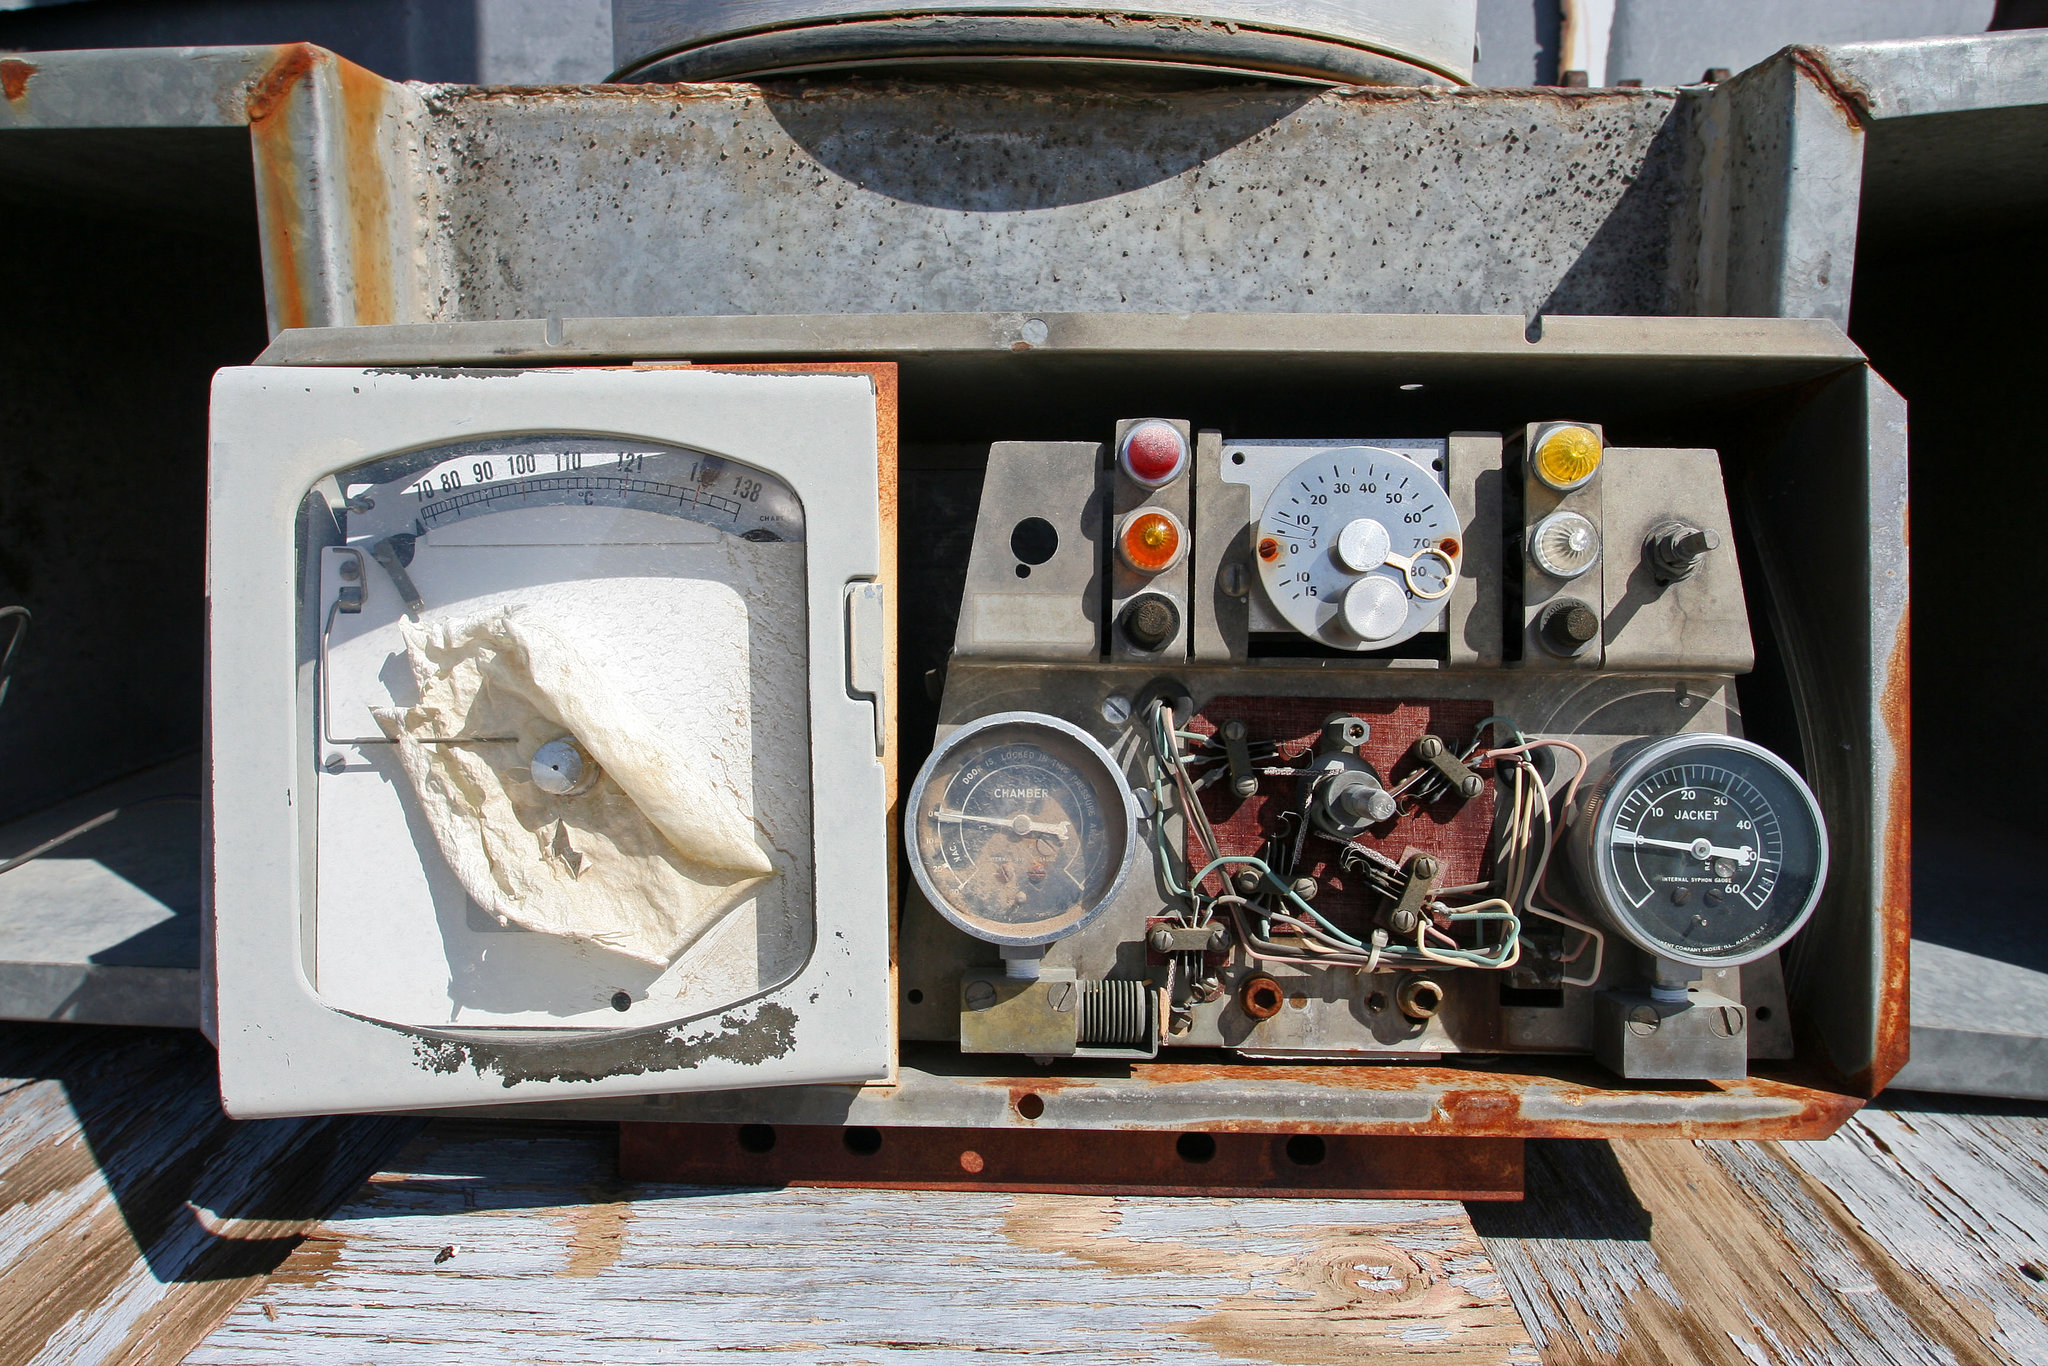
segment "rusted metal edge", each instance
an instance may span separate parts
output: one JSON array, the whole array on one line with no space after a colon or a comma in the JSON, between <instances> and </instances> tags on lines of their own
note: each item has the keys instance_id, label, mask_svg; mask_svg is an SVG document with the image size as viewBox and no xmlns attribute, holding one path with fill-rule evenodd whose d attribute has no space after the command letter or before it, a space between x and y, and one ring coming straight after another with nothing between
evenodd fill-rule
<instances>
[{"instance_id":1,"label":"rusted metal edge","mask_svg":"<svg viewBox=\"0 0 2048 1366\"><path fill-rule=\"evenodd\" d=\"M629 1122L619 1125L619 1175L626 1180L743 1187L788 1186L1072 1194L1475 1200L1517 1200L1523 1197L1523 1143L1517 1138L1430 1139L1301 1133L1166 1133L952 1128Z\"/></svg>"},{"instance_id":2,"label":"rusted metal edge","mask_svg":"<svg viewBox=\"0 0 2048 1366\"><path fill-rule=\"evenodd\" d=\"M1388 355L1423 363L1501 359L1638 359L1649 351L1668 361L1700 364L1811 360L1815 376L1864 361L1863 354L1832 321L1804 318L1548 317L1534 338L1522 317L1510 315L1045 313L824 315L694 315L630 318L575 318L292 328L278 332L256 363L270 365L555 365L668 357L695 359L845 358L1044 353L1083 355L1226 357L1241 354L1321 356Z\"/></svg>"},{"instance_id":3,"label":"rusted metal edge","mask_svg":"<svg viewBox=\"0 0 2048 1366\"><path fill-rule=\"evenodd\" d=\"M1632 1087L1588 1065L1553 1058L1486 1068L1368 1064L1145 1063L1073 1076L970 1071L973 1061L913 1048L907 1050L895 1085L793 1087L525 1105L465 1113L534 1118L778 1125L963 1128L1031 1131L1280 1134L1304 1132L1421 1139L1567 1137L1571 1138L1816 1139L1830 1135L1865 1102L1813 1072L1788 1072L1728 1082Z\"/></svg>"},{"instance_id":4,"label":"rusted metal edge","mask_svg":"<svg viewBox=\"0 0 2048 1366\"><path fill-rule=\"evenodd\" d=\"M252 145L265 290L271 330L394 323L401 315L394 261L405 258L411 231L393 214L392 170L385 161L404 89L318 46L295 44L280 48L271 64L249 84L245 105Z\"/></svg>"}]
</instances>

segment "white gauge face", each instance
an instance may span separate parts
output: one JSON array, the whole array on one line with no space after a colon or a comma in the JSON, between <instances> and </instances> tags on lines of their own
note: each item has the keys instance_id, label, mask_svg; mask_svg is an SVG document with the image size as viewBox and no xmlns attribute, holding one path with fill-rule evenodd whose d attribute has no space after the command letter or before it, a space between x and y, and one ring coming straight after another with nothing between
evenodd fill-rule
<instances>
[{"instance_id":1,"label":"white gauge face","mask_svg":"<svg viewBox=\"0 0 2048 1366\"><path fill-rule=\"evenodd\" d=\"M1794 772L1761 747L1725 737L1693 736L1658 742L1621 767L1604 798L1592 836L1595 878L1610 916L1638 944L1664 957L1687 963L1735 964L1761 956L1794 932L1812 910L1825 877L1828 848L1817 804Z\"/></svg>"},{"instance_id":2,"label":"white gauge face","mask_svg":"<svg viewBox=\"0 0 2048 1366\"><path fill-rule=\"evenodd\" d=\"M1132 838L1132 800L1114 761L1085 734L1054 718L1028 713L1005 713L964 728L943 742L928 760L914 788L906 837L918 882L935 909L960 928L991 942L1023 945L1049 942L1077 930L1110 900L1123 879Z\"/></svg>"},{"instance_id":3,"label":"white gauge face","mask_svg":"<svg viewBox=\"0 0 2048 1366\"><path fill-rule=\"evenodd\" d=\"M1255 559L1268 601L1279 616L1301 634L1339 649L1366 651L1395 646L1427 628L1442 611L1458 573L1461 531L1447 492L1434 475L1410 457L1376 447L1349 447L1325 452L1297 466L1275 488L1255 530Z\"/></svg>"}]
</instances>

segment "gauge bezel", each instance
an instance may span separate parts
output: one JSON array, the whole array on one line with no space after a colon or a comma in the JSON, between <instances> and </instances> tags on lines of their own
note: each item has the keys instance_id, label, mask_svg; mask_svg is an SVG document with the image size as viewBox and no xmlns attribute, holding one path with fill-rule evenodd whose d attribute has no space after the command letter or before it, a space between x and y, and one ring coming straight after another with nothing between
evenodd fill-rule
<instances>
[{"instance_id":1,"label":"gauge bezel","mask_svg":"<svg viewBox=\"0 0 2048 1366\"><path fill-rule=\"evenodd\" d=\"M1057 717L1033 711L1007 711L987 715L960 727L935 746L913 783L905 805L901 838L915 881L928 904L951 925L986 943L1014 947L1046 945L1076 934L1099 918L1118 898L1129 878L1137 845L1138 802L1117 762L1105 747L1087 732ZM991 931L984 922L973 922L959 915L935 884L918 850L917 829L926 789L943 764L976 737L1005 726L1045 730L1078 744L1109 779L1120 803L1122 848L1115 872L1101 897L1080 917L1064 923L1051 933L1007 935ZM1115 829L1114 814L1105 808L1106 824Z\"/></svg>"},{"instance_id":2,"label":"gauge bezel","mask_svg":"<svg viewBox=\"0 0 2048 1366\"><path fill-rule=\"evenodd\" d=\"M1825 814L1804 778L1778 754L1752 741L1732 735L1688 732L1652 740L1632 749L1616 751L1588 811L1580 816L1585 833L1574 841L1581 880L1589 878L1603 918L1633 944L1656 957L1690 966L1716 968L1739 966L1759 960L1782 947L1807 924L1825 890L1830 866L1830 848ZM1681 952L1647 934L1633 920L1610 862L1613 832L1625 795L1648 774L1689 749L1730 749L1756 758L1785 778L1803 805L1804 814L1811 823L1818 850L1813 883L1802 906L1781 931L1768 940L1744 948L1736 955ZM1791 813L1779 814L1788 824Z\"/></svg>"}]
</instances>

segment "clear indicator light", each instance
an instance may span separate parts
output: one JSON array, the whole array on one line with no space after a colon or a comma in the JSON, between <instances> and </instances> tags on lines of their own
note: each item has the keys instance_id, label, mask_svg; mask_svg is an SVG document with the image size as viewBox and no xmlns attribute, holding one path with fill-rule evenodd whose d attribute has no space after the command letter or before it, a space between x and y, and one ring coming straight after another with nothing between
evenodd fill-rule
<instances>
[{"instance_id":1,"label":"clear indicator light","mask_svg":"<svg viewBox=\"0 0 2048 1366\"><path fill-rule=\"evenodd\" d=\"M1583 574L1598 562L1601 552L1601 542L1598 530L1590 519L1575 511L1560 510L1543 519L1531 533L1529 550L1532 560L1543 573L1558 579L1571 579Z\"/></svg>"}]
</instances>

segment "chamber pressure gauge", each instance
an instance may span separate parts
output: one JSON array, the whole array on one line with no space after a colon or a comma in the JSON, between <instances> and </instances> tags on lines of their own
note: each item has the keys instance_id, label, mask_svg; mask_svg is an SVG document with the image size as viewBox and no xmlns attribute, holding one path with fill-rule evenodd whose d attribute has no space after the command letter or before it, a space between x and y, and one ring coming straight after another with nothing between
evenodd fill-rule
<instances>
[{"instance_id":1,"label":"chamber pressure gauge","mask_svg":"<svg viewBox=\"0 0 2048 1366\"><path fill-rule=\"evenodd\" d=\"M911 789L906 837L913 872L924 895L943 917L971 935L1002 946L1030 946L1048 944L1081 929L1110 903L1124 880L1135 839L1137 804L1109 752L1083 731L1057 718L1032 712L1005 712L985 717L954 732L930 756Z\"/></svg>"},{"instance_id":2,"label":"chamber pressure gauge","mask_svg":"<svg viewBox=\"0 0 2048 1366\"><path fill-rule=\"evenodd\" d=\"M1694 966L1726 967L1753 961L1778 948L1804 924L1816 905L1829 868L1825 822L1815 798L1798 774L1778 756L1752 742L1727 736L1680 735L1654 740L1617 754L1607 774L1585 803L1570 838L1570 851L1581 885L1622 935L1660 958Z\"/></svg>"},{"instance_id":3,"label":"chamber pressure gauge","mask_svg":"<svg viewBox=\"0 0 2048 1366\"><path fill-rule=\"evenodd\" d=\"M1266 597L1280 617L1301 634L1339 649L1366 651L1395 646L1430 626L1441 614L1459 573L1461 532L1447 491L1434 475L1410 457L1382 448L1359 446L1327 451L1297 466L1274 487L1255 531L1256 560Z\"/></svg>"}]
</instances>

